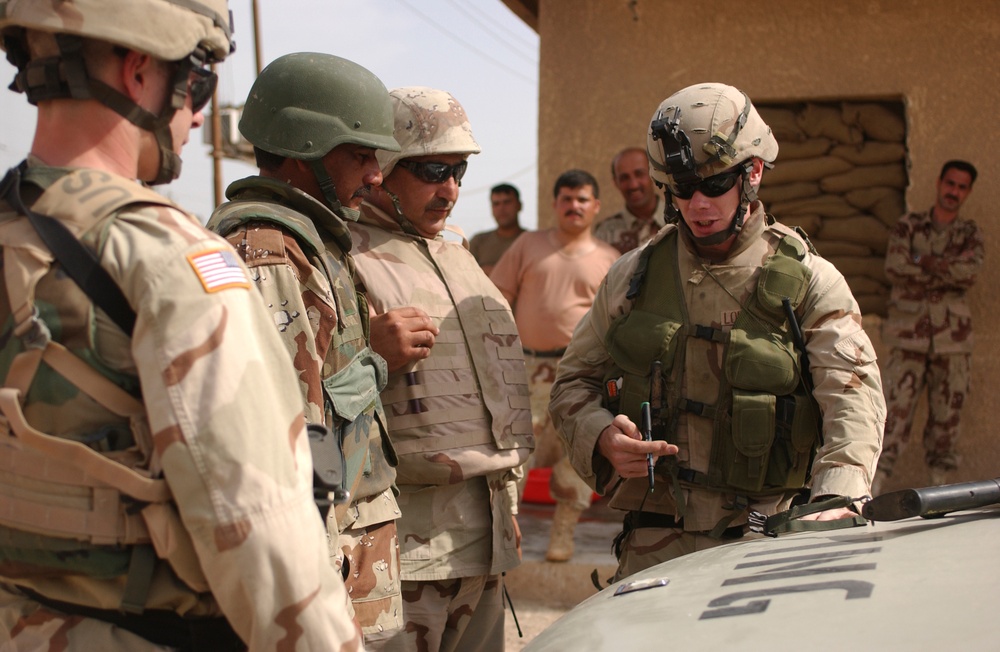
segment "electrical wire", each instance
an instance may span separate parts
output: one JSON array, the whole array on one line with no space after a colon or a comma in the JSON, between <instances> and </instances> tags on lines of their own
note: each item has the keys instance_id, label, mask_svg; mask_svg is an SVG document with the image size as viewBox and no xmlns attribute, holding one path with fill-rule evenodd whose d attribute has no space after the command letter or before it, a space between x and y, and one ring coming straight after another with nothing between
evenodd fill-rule
<instances>
[{"instance_id":1,"label":"electrical wire","mask_svg":"<svg viewBox=\"0 0 1000 652\"><path fill-rule=\"evenodd\" d=\"M515 48L508 42L496 34L498 28L506 32L507 36L520 41L524 48L537 50L538 44L527 43L512 31L496 21L489 22L489 16L484 19L479 18L471 11L455 0L446 0L451 6L482 28L500 43L506 46L515 54L531 64L537 66L537 57L531 57L520 50Z\"/></svg>"}]
</instances>

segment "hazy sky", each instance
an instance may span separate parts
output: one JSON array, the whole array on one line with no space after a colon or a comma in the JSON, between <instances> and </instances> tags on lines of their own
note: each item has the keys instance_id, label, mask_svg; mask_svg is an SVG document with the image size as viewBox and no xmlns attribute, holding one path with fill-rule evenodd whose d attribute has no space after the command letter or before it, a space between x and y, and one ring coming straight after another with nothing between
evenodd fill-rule
<instances>
[{"instance_id":1,"label":"hazy sky","mask_svg":"<svg viewBox=\"0 0 1000 652\"><path fill-rule=\"evenodd\" d=\"M472 157L452 219L469 234L494 227L489 208L489 187L507 180L522 190L522 225L534 229L537 225L537 162L538 36L497 0L259 0L262 56L265 64L280 55L300 51L326 52L350 59L373 71L389 89L402 86L421 85L449 90L464 106L483 152ZM229 0L235 23L237 50L220 68L219 105L242 104L256 75L251 0ZM209 147L203 145L201 132L194 132L183 153L184 167L181 179L157 189L205 220L214 207L212 169ZM34 126L34 110L23 96L0 88L0 114L4 126L0 141L0 169L17 164L29 152ZM251 165L229 160L223 164L224 186L257 170ZM0 64L0 79L5 87L13 78L14 68L4 60Z\"/></svg>"}]
</instances>

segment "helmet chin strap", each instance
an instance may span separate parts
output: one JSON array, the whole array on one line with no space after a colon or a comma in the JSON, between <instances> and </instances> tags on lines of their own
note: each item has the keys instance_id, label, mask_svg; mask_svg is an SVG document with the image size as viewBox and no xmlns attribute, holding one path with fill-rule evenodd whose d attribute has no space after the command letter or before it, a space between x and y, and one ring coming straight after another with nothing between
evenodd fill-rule
<instances>
[{"instance_id":1,"label":"helmet chin strap","mask_svg":"<svg viewBox=\"0 0 1000 652\"><path fill-rule=\"evenodd\" d=\"M391 200L396 214L395 217L402 230L407 234L419 237L423 237L409 219L404 215L398 195L394 194L383 186L381 190L387 194Z\"/></svg>"}]
</instances>

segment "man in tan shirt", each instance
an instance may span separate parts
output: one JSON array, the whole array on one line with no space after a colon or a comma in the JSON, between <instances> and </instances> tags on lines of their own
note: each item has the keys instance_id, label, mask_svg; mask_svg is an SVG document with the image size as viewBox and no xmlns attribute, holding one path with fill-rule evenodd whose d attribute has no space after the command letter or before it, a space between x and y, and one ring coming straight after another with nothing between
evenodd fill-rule
<instances>
[{"instance_id":1,"label":"man in tan shirt","mask_svg":"<svg viewBox=\"0 0 1000 652\"><path fill-rule=\"evenodd\" d=\"M557 365L579 321L590 308L600 283L619 254L613 247L593 237L590 227L600 208L598 183L590 174L581 170L568 170L555 182L553 207L557 217L557 225L549 229L523 234L501 258L490 277L511 305L524 348L531 392L532 416L537 450L532 466L553 467L549 490L558 503L547 555L548 561L567 561L573 555L573 531L581 512L589 506L592 492L572 467L554 430L548 412L549 396Z\"/></svg>"}]
</instances>

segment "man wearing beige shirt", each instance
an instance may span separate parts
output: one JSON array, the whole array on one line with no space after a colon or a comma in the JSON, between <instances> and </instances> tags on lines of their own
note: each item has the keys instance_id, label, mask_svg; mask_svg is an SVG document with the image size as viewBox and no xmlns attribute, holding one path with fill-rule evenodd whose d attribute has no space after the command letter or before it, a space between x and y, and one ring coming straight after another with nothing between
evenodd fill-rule
<instances>
[{"instance_id":1,"label":"man wearing beige shirt","mask_svg":"<svg viewBox=\"0 0 1000 652\"><path fill-rule=\"evenodd\" d=\"M553 206L558 225L549 229L523 234L501 258L490 277L511 305L523 345L531 392L532 416L537 449L532 466L553 468L549 489L557 503L547 555L548 561L568 561L573 555L573 532L580 513L590 505L591 490L571 466L554 430L548 412L549 396L557 365L579 321L589 309L600 284L611 265L619 256L617 250L593 236L590 228L600 208L598 183L590 174L581 170L568 170L555 182Z\"/></svg>"}]
</instances>

